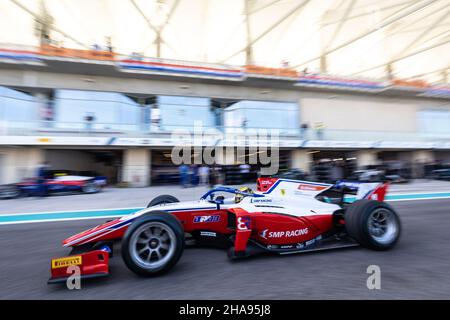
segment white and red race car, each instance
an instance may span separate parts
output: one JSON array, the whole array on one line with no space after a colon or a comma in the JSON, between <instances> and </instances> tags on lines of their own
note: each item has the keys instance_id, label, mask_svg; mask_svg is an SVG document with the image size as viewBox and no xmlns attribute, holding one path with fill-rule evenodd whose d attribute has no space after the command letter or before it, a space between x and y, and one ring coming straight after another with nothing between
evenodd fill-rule
<instances>
[{"instance_id":1,"label":"white and red race car","mask_svg":"<svg viewBox=\"0 0 450 320\"><path fill-rule=\"evenodd\" d=\"M383 201L389 185L374 183L340 182L335 185L275 178L258 178L256 192L246 187L238 189L226 187L218 187L209 191L196 201L180 202L173 196L161 195L152 200L146 208L135 213L103 224L63 240L64 247L72 247L71 256L52 259L50 283L64 282L69 276L73 266L79 266L82 279L109 275L108 262L115 243L120 242L122 257L127 267L139 275L152 276L161 274L171 269L180 258L186 245L212 245L227 248L229 257L235 259L263 253L288 254L361 245L374 250L386 250L392 248L400 238L401 226L397 213ZM347 201L350 193L357 200L351 203Z\"/></svg>"}]
</instances>

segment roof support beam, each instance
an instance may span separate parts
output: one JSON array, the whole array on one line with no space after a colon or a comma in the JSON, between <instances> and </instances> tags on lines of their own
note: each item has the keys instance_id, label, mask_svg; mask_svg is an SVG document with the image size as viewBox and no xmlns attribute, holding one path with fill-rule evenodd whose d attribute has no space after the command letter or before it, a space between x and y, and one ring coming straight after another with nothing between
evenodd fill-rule
<instances>
[{"instance_id":1,"label":"roof support beam","mask_svg":"<svg viewBox=\"0 0 450 320\"><path fill-rule=\"evenodd\" d=\"M425 73L415 74L409 77L411 79L422 78L420 77L426 76L432 74L436 74L440 73L444 79L450 68L450 65L447 65L447 67L441 68L426 72Z\"/></svg>"},{"instance_id":2,"label":"roof support beam","mask_svg":"<svg viewBox=\"0 0 450 320\"><path fill-rule=\"evenodd\" d=\"M326 46L324 48L325 53L333 43L336 38L339 34L343 26L347 21L348 17L352 10L356 2L356 0L350 0L350 1L344 13L339 22L337 27L336 27L330 40Z\"/></svg>"},{"instance_id":3,"label":"roof support beam","mask_svg":"<svg viewBox=\"0 0 450 320\"><path fill-rule=\"evenodd\" d=\"M245 47L232 54L225 59L224 59L219 62L224 62L234 57L240 53L246 51L248 47L253 45L260 40L278 26L286 19L302 8L312 0L304 0L287 13L268 28L257 37L256 38L251 40Z\"/></svg>"},{"instance_id":4,"label":"roof support beam","mask_svg":"<svg viewBox=\"0 0 450 320\"><path fill-rule=\"evenodd\" d=\"M246 44L247 44L245 52L246 54L246 59L245 61L246 65L250 65L254 63L253 54L253 50L251 40L251 34L250 13L250 8L251 4L250 1L252 0L244 0L245 21L246 27Z\"/></svg>"},{"instance_id":5,"label":"roof support beam","mask_svg":"<svg viewBox=\"0 0 450 320\"><path fill-rule=\"evenodd\" d=\"M409 20L407 24L394 25L392 29L387 31L384 36L377 39L373 42L366 48L362 51L356 54L353 61L360 63L359 62L366 53L372 50L381 42L389 40L389 38L400 35L407 29L412 25L419 24L426 19L426 20L437 13L442 12L442 10L446 8L446 6L442 7L439 7L432 11L424 15L420 15L413 20ZM389 61L385 62L389 64ZM433 40L433 38L428 40Z\"/></svg>"},{"instance_id":6,"label":"roof support beam","mask_svg":"<svg viewBox=\"0 0 450 320\"><path fill-rule=\"evenodd\" d=\"M151 43L156 45L156 56L157 58L161 58L161 53L162 43L166 44L171 50L175 51L165 40L162 36L162 31L167 24L170 18L175 11L178 5L179 1L180 0L176 0L164 22L161 27L158 27L154 25L153 24L150 20L144 13L137 4L135 0L130 0L134 7L139 13L146 22L149 28L154 31L156 35L154 40L155 41Z\"/></svg>"},{"instance_id":7,"label":"roof support beam","mask_svg":"<svg viewBox=\"0 0 450 320\"><path fill-rule=\"evenodd\" d=\"M336 38L339 34L343 26L347 20L347 18L351 11L356 1L357 0L350 0L343 15L340 20L338 26L335 28L333 33L328 43L322 48L321 47L320 66L320 72L325 73L329 72L328 71L328 58L326 53L330 46L332 45ZM346 0L343 0L340 4L339 6L343 5L344 4Z\"/></svg>"},{"instance_id":8,"label":"roof support beam","mask_svg":"<svg viewBox=\"0 0 450 320\"><path fill-rule=\"evenodd\" d=\"M448 18L448 17L450 13L450 9L444 11L444 14L443 14L431 24L428 28L424 30L416 37L406 46L405 46L403 50L398 53L394 58L394 59L407 53L416 45L426 36L432 31L443 21Z\"/></svg>"},{"instance_id":9,"label":"roof support beam","mask_svg":"<svg viewBox=\"0 0 450 320\"><path fill-rule=\"evenodd\" d=\"M450 36L446 36L444 41L439 42L423 48L412 52L403 56L397 58L390 61L390 64L400 61L413 56L433 49L450 43ZM357 75L363 73L386 66L386 63L383 63L357 72L352 74L353 75Z\"/></svg>"},{"instance_id":10,"label":"roof support beam","mask_svg":"<svg viewBox=\"0 0 450 320\"><path fill-rule=\"evenodd\" d=\"M357 41L370 35L375 32L388 26L400 20L417 12L434 3L439 0L428 0L415 7L412 8L409 6L400 10L383 20L380 24L373 28L360 34L357 36L331 49L328 50L323 54L327 55L334 52L339 50ZM313 58L298 64L293 67L298 67L320 59L321 55L320 55Z\"/></svg>"},{"instance_id":11,"label":"roof support beam","mask_svg":"<svg viewBox=\"0 0 450 320\"><path fill-rule=\"evenodd\" d=\"M444 83L448 83L450 82L449 77L449 73L450 75L449 71L450 67L445 68L447 69L442 70L442 82Z\"/></svg>"},{"instance_id":12,"label":"roof support beam","mask_svg":"<svg viewBox=\"0 0 450 320\"><path fill-rule=\"evenodd\" d=\"M13 3L29 14L34 17L34 19L40 23L45 23L45 21L42 21L41 17L37 14L32 11L18 1L16 0L9 0ZM52 29L67 38L73 41L82 47L88 49L90 49L88 45L84 44L76 39L65 32L58 28L53 26Z\"/></svg>"},{"instance_id":13,"label":"roof support beam","mask_svg":"<svg viewBox=\"0 0 450 320\"><path fill-rule=\"evenodd\" d=\"M163 41L160 34L159 29L155 26L153 24L146 16L136 3L135 0L130 0L132 4L146 22L149 28L154 31L156 35L153 43L156 44L156 57L160 58L161 56L161 44Z\"/></svg>"},{"instance_id":14,"label":"roof support beam","mask_svg":"<svg viewBox=\"0 0 450 320\"><path fill-rule=\"evenodd\" d=\"M282 1L280 0L275 0L267 4L253 10L248 13L251 15L255 13L265 9L266 8L270 7L278 2Z\"/></svg>"},{"instance_id":15,"label":"roof support beam","mask_svg":"<svg viewBox=\"0 0 450 320\"><path fill-rule=\"evenodd\" d=\"M397 7L402 6L413 3L414 1L411 0L400 3L398 3L391 5L379 8L377 11L383 12L384 11L392 9ZM374 13L370 12L364 12L362 13L356 14L348 17L347 20L348 21L353 20L357 18L368 16ZM328 22L323 24L324 27L335 24L339 23L342 20L338 19L340 20L336 20Z\"/></svg>"}]
</instances>

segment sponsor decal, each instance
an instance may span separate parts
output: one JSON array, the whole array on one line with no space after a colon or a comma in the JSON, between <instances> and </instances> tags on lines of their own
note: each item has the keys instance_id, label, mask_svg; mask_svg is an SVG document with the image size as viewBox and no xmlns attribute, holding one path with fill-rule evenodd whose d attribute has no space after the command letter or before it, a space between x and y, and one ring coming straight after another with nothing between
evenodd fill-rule
<instances>
[{"instance_id":1,"label":"sponsor decal","mask_svg":"<svg viewBox=\"0 0 450 320\"><path fill-rule=\"evenodd\" d=\"M249 217L238 217L237 220L237 229L243 231L248 231L252 228L251 227L250 225L251 221Z\"/></svg>"},{"instance_id":2,"label":"sponsor decal","mask_svg":"<svg viewBox=\"0 0 450 320\"><path fill-rule=\"evenodd\" d=\"M261 237L265 239L267 239L267 235L268 229L263 230L260 234L260 238Z\"/></svg>"},{"instance_id":3,"label":"sponsor decal","mask_svg":"<svg viewBox=\"0 0 450 320\"><path fill-rule=\"evenodd\" d=\"M251 199L251 203L271 203L272 201L272 199Z\"/></svg>"},{"instance_id":4,"label":"sponsor decal","mask_svg":"<svg viewBox=\"0 0 450 320\"><path fill-rule=\"evenodd\" d=\"M294 248L294 245L282 245L281 244L280 249L290 249Z\"/></svg>"},{"instance_id":5,"label":"sponsor decal","mask_svg":"<svg viewBox=\"0 0 450 320\"><path fill-rule=\"evenodd\" d=\"M219 222L220 220L220 215L208 215L204 216L195 216L193 222L196 223L204 223Z\"/></svg>"},{"instance_id":6,"label":"sponsor decal","mask_svg":"<svg viewBox=\"0 0 450 320\"><path fill-rule=\"evenodd\" d=\"M70 266L82 265L82 256L70 256L72 257L67 257L55 259L52 259L51 264L52 269L62 268Z\"/></svg>"},{"instance_id":7,"label":"sponsor decal","mask_svg":"<svg viewBox=\"0 0 450 320\"><path fill-rule=\"evenodd\" d=\"M320 235L318 236L317 237L305 242L305 246L309 246L315 244L317 240L318 241L322 239L322 236Z\"/></svg>"},{"instance_id":8,"label":"sponsor decal","mask_svg":"<svg viewBox=\"0 0 450 320\"><path fill-rule=\"evenodd\" d=\"M200 232L200 236L215 237L218 235L214 232L202 231Z\"/></svg>"},{"instance_id":9,"label":"sponsor decal","mask_svg":"<svg viewBox=\"0 0 450 320\"><path fill-rule=\"evenodd\" d=\"M296 243L296 248L298 249L302 249L306 246L302 243L298 243L297 245Z\"/></svg>"},{"instance_id":10,"label":"sponsor decal","mask_svg":"<svg viewBox=\"0 0 450 320\"><path fill-rule=\"evenodd\" d=\"M292 237L296 237L308 234L309 230L308 228L303 228L301 229L292 230L284 231L269 231L269 229L264 230L260 233L260 237L266 239L271 238Z\"/></svg>"},{"instance_id":11,"label":"sponsor decal","mask_svg":"<svg viewBox=\"0 0 450 320\"><path fill-rule=\"evenodd\" d=\"M298 190L309 191L315 191L313 192L321 191L328 188L327 186L322 186L307 184L299 184L298 188L297 188Z\"/></svg>"}]
</instances>

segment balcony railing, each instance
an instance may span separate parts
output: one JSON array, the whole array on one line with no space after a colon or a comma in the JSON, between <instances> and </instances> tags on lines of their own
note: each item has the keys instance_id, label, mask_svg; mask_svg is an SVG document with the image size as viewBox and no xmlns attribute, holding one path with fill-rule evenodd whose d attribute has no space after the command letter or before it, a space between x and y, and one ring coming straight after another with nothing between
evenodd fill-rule
<instances>
[{"instance_id":1,"label":"balcony railing","mask_svg":"<svg viewBox=\"0 0 450 320\"><path fill-rule=\"evenodd\" d=\"M362 78L353 76L328 74L317 72L302 72L289 68L273 68L255 65L234 66L217 63L197 62L147 57L134 53L127 55L117 54L106 50L82 50L66 48L50 45L46 45L39 47L0 43L0 61L27 64L38 64L45 65L47 60L83 61L98 65L116 66L120 72L137 72L141 73L170 75L240 81L244 81L249 77L266 78L274 80L293 80L296 86L304 86L323 89L360 91L372 93L394 89L401 92L413 91L420 96L448 98L450 94L450 88L448 83L442 83L438 85L418 79L408 79Z\"/></svg>"},{"instance_id":2,"label":"balcony railing","mask_svg":"<svg viewBox=\"0 0 450 320\"><path fill-rule=\"evenodd\" d=\"M50 121L18 122L4 122L0 122L0 135L5 136L74 136L139 137L145 138L156 137L168 138L173 134L187 133L192 134L196 132L206 135L218 134L235 136L266 135L277 134L282 139L290 139L312 141L354 141L359 142L366 141L370 142L383 141L412 142L450 142L450 133L432 133L410 132L358 130L317 129L276 128L219 126L207 126L197 127L186 125L125 124L111 123L62 122Z\"/></svg>"}]
</instances>

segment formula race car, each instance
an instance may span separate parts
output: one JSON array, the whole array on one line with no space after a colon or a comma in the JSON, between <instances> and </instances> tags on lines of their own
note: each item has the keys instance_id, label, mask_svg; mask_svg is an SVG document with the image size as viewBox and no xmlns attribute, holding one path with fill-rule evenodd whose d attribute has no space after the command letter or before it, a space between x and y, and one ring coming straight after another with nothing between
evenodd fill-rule
<instances>
[{"instance_id":1,"label":"formula race car","mask_svg":"<svg viewBox=\"0 0 450 320\"><path fill-rule=\"evenodd\" d=\"M217 187L209 191L196 201L182 202L170 195L161 195L152 200L145 209L105 223L63 240L63 246L72 248L71 254L67 257L52 259L50 283L64 282L70 276L74 266L78 266L81 278L103 277L109 274L108 263L116 244L120 244L123 261L130 270L141 276L154 276L169 271L180 258L186 245L211 245L226 248L231 259L238 259L264 253L281 255L355 246L359 245L374 250L386 250L392 248L400 238L401 226L397 213L383 201L388 185L384 183L362 183L347 181L340 182L336 185L276 178L258 178L256 192L248 188Z\"/></svg>"},{"instance_id":2,"label":"formula race car","mask_svg":"<svg viewBox=\"0 0 450 320\"><path fill-rule=\"evenodd\" d=\"M31 178L25 179L21 182L14 184L4 185L0 186L0 199L10 199L22 196L45 196L50 194L68 192L82 192L87 194L99 192L106 183L106 177L100 177L78 176L74 175L63 175L41 181L36 178Z\"/></svg>"}]
</instances>

